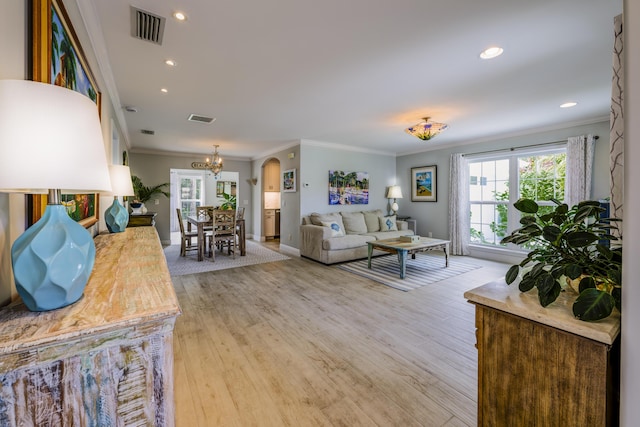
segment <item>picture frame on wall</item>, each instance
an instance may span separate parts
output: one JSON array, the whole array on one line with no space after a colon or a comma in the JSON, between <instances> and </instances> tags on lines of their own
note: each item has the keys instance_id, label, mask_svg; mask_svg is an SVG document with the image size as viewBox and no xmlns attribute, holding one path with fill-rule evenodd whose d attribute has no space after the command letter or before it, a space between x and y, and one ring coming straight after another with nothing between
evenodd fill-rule
<instances>
[{"instance_id":1,"label":"picture frame on wall","mask_svg":"<svg viewBox=\"0 0 640 427\"><path fill-rule=\"evenodd\" d=\"M283 192L296 192L297 188L296 175L296 169L292 169L283 171Z\"/></svg>"},{"instance_id":2,"label":"picture frame on wall","mask_svg":"<svg viewBox=\"0 0 640 427\"><path fill-rule=\"evenodd\" d=\"M435 164L430 166L424 166L411 168L411 200L417 202L437 202L437 167Z\"/></svg>"},{"instance_id":3,"label":"picture frame on wall","mask_svg":"<svg viewBox=\"0 0 640 427\"><path fill-rule=\"evenodd\" d=\"M31 23L32 45L32 80L61 86L78 92L90 98L95 103L100 117L101 94L65 8L61 0L32 0L32 19ZM99 220L99 200L98 193L88 193L84 194L63 194L63 202L71 218L75 220L86 228L93 226ZM32 225L42 217L47 204L47 195L28 194L26 198L27 210L27 226Z\"/></svg>"}]
</instances>

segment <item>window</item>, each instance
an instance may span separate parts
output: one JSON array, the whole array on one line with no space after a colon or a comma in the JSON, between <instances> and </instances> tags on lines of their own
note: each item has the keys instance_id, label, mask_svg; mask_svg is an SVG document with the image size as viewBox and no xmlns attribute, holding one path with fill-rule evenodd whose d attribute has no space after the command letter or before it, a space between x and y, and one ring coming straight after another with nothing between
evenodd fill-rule
<instances>
[{"instance_id":1,"label":"window","mask_svg":"<svg viewBox=\"0 0 640 427\"><path fill-rule=\"evenodd\" d=\"M470 206L471 244L502 246L499 241L519 226L520 214L512 205L520 198L530 198L537 201L539 205L551 210L554 205L552 199L563 201L564 191L566 160L566 150L562 148L547 149L543 151L527 152L478 158L469 158L469 194Z\"/></svg>"},{"instance_id":2,"label":"window","mask_svg":"<svg viewBox=\"0 0 640 427\"><path fill-rule=\"evenodd\" d=\"M196 215L196 207L204 205L203 200L204 202L203 180L201 176L179 175L179 194L180 198L179 202L183 219L190 215Z\"/></svg>"}]
</instances>

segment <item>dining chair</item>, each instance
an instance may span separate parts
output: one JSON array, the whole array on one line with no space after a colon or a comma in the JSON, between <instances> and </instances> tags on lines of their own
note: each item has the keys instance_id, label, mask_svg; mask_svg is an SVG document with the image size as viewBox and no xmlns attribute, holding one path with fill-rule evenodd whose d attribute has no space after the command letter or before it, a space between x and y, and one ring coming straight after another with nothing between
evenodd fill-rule
<instances>
[{"instance_id":1,"label":"dining chair","mask_svg":"<svg viewBox=\"0 0 640 427\"><path fill-rule=\"evenodd\" d=\"M197 239L198 233L195 231L186 231L185 228L180 208L176 208L180 230L181 236L181 241L180 256L185 257L188 250L189 251L197 251L198 249ZM195 238L196 244L194 245L192 240Z\"/></svg>"},{"instance_id":2,"label":"dining chair","mask_svg":"<svg viewBox=\"0 0 640 427\"><path fill-rule=\"evenodd\" d=\"M238 207L236 211L237 212L236 217L237 220L243 220L244 218L245 208L243 207Z\"/></svg>"},{"instance_id":3,"label":"dining chair","mask_svg":"<svg viewBox=\"0 0 640 427\"><path fill-rule=\"evenodd\" d=\"M212 215L214 208L213 206L197 206L196 209L196 214L199 218L200 217L202 213L203 215L207 215L212 218ZM212 227L211 226L205 225L203 230L208 231L212 229Z\"/></svg>"},{"instance_id":4,"label":"dining chair","mask_svg":"<svg viewBox=\"0 0 640 427\"><path fill-rule=\"evenodd\" d=\"M229 254L227 255L232 255L234 259L237 245L236 242L237 235L236 228L236 210L213 210L212 223L213 229L209 237L209 255L215 262L215 250L217 249L223 251L226 246Z\"/></svg>"}]
</instances>

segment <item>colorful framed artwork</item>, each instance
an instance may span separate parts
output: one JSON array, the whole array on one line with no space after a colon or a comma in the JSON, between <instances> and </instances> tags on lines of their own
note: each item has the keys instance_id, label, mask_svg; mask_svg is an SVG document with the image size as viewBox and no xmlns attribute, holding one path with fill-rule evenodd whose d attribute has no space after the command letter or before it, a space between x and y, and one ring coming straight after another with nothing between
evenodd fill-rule
<instances>
[{"instance_id":1,"label":"colorful framed artwork","mask_svg":"<svg viewBox=\"0 0 640 427\"><path fill-rule=\"evenodd\" d=\"M412 185L411 194L411 200L419 202L437 202L437 168L436 164L431 166L427 166L411 168L411 181Z\"/></svg>"},{"instance_id":2,"label":"colorful framed artwork","mask_svg":"<svg viewBox=\"0 0 640 427\"><path fill-rule=\"evenodd\" d=\"M101 96L94 77L88 65L84 53L61 0L32 0L32 26L31 31L33 40L32 47L32 80L58 85L81 93L90 98L96 105L100 115ZM94 193L84 194L63 195L63 200L72 218L86 227L94 225L98 220L98 194ZM33 224L43 215L47 202L47 195L27 195L27 227Z\"/></svg>"},{"instance_id":3,"label":"colorful framed artwork","mask_svg":"<svg viewBox=\"0 0 640 427\"><path fill-rule=\"evenodd\" d=\"M296 169L292 169L288 170L283 171L283 192L296 192Z\"/></svg>"},{"instance_id":4,"label":"colorful framed artwork","mask_svg":"<svg viewBox=\"0 0 640 427\"><path fill-rule=\"evenodd\" d=\"M366 172L347 172L334 170L330 170L328 178L329 190L329 205L368 204L369 180L369 174Z\"/></svg>"}]
</instances>

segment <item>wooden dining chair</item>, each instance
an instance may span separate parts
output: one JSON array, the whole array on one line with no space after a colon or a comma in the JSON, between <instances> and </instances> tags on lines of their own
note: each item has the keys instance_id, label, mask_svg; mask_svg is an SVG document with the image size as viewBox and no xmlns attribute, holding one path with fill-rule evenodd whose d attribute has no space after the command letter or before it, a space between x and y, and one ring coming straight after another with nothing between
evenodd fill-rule
<instances>
[{"instance_id":1,"label":"wooden dining chair","mask_svg":"<svg viewBox=\"0 0 640 427\"><path fill-rule=\"evenodd\" d=\"M233 256L234 260L237 245L236 240L237 236L236 231L236 210L214 210L212 218L213 219L212 223L213 229L210 235L208 244L209 248L209 255L215 262L215 250L217 249L223 251L226 246L229 254Z\"/></svg>"},{"instance_id":2,"label":"wooden dining chair","mask_svg":"<svg viewBox=\"0 0 640 427\"><path fill-rule=\"evenodd\" d=\"M213 212L214 208L213 206L197 206L196 209L196 214L199 218L201 214L202 213L211 217L212 217ZM205 225L203 230L208 231L212 229L212 227L211 226Z\"/></svg>"},{"instance_id":3,"label":"wooden dining chair","mask_svg":"<svg viewBox=\"0 0 640 427\"><path fill-rule=\"evenodd\" d=\"M188 250L189 251L198 251L198 246L197 242L198 234L196 231L186 231L180 208L176 208L180 230L181 236L181 241L180 256L185 257ZM196 239L196 244L193 244L193 239Z\"/></svg>"}]
</instances>

